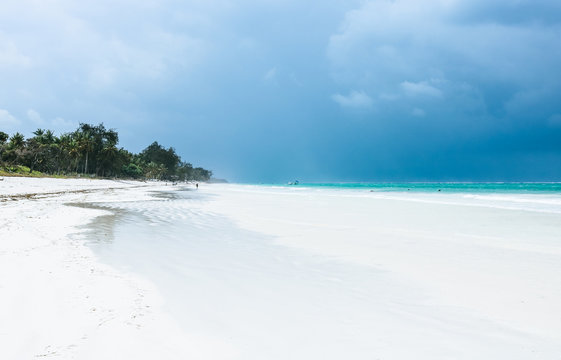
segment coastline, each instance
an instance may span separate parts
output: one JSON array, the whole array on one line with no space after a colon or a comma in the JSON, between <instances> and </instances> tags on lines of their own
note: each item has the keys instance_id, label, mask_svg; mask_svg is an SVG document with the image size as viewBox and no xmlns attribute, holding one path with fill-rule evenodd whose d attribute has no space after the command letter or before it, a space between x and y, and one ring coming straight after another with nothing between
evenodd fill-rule
<instances>
[{"instance_id":1,"label":"coastline","mask_svg":"<svg viewBox=\"0 0 561 360\"><path fill-rule=\"evenodd\" d=\"M261 359L362 358L433 359L466 358L554 359L560 350L561 288L558 283L561 225L557 197L507 198L519 207L509 208L495 202L497 196L393 193L235 185L203 185L195 192L159 183L69 182L58 180L51 184L26 184L13 200L0 201L0 225L10 237L0 240L0 338L9 340L0 350L1 358L58 357L68 359L176 358L219 359Z\"/></svg>"},{"instance_id":2,"label":"coastline","mask_svg":"<svg viewBox=\"0 0 561 360\"><path fill-rule=\"evenodd\" d=\"M0 336L2 343L0 357L7 359L28 359L40 357L61 357L67 359L121 359L125 358L150 359L171 356L191 356L201 345L200 341L190 343L190 337L177 328L173 320L161 310L163 300L153 284L135 275L117 270L101 262L85 243L87 235L83 226L102 216L114 216L106 210L82 208L66 204L105 201L131 201L150 197L149 192L171 188L157 183L119 182L104 180L88 180L5 178L1 185L0 220L3 235L0 244Z\"/></svg>"},{"instance_id":3,"label":"coastline","mask_svg":"<svg viewBox=\"0 0 561 360\"><path fill-rule=\"evenodd\" d=\"M207 211L227 216L244 229L271 236L275 244L297 250L324 261L375 270L385 274L371 279L389 276L388 284L372 289L372 300L399 293L400 286L406 295L399 299L397 305L393 300L368 310L382 318L392 311L402 314L417 326L403 325L399 332L410 336L389 335L378 328L394 329L403 319L396 317L369 330L373 338L384 339L376 353L391 358L496 358L500 357L554 359L561 349L561 287L556 275L560 272L561 248L560 195L478 196L474 199L472 194L413 193L374 193L352 190L308 189L225 185L211 189L218 200L208 204ZM431 348L421 352L412 351L400 357L396 348L405 344L414 349ZM421 323L423 332L415 333ZM392 310L385 313L380 307ZM420 344L414 339L423 339Z\"/></svg>"}]
</instances>

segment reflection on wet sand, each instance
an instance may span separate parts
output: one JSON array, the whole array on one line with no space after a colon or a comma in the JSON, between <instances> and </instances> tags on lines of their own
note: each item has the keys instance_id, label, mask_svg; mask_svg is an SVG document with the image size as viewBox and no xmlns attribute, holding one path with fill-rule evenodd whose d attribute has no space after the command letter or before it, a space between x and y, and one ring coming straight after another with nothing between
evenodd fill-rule
<instances>
[{"instance_id":1,"label":"reflection on wet sand","mask_svg":"<svg viewBox=\"0 0 561 360\"><path fill-rule=\"evenodd\" d=\"M141 222L150 224L161 223L161 219L155 218L149 214L147 214L143 211L136 210L123 204L95 202L87 203L67 203L68 206L106 211L108 214L95 217L92 221L82 226L81 228L88 244L112 243L115 239L115 229L118 224L133 224ZM169 201L189 198L185 194L193 190L187 188L173 191L153 191L149 193L153 197L153 201Z\"/></svg>"}]
</instances>

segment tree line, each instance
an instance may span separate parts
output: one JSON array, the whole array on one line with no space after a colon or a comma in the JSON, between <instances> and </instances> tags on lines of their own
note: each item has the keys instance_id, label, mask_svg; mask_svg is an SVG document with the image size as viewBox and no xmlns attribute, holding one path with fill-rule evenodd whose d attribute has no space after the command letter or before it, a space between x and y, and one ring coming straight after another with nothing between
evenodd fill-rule
<instances>
[{"instance_id":1,"label":"tree line","mask_svg":"<svg viewBox=\"0 0 561 360\"><path fill-rule=\"evenodd\" d=\"M137 154L132 153L123 148L118 146L119 137L117 131L113 129L107 129L102 123L96 126L85 123L81 123L75 131L63 134L57 137L51 130L37 129L33 134L34 136L27 139L19 132L12 135L0 131L0 167L9 171L22 166L28 168L30 173L36 171L52 175L66 175L70 176L82 174L87 176L184 181L190 180L199 181L208 181L212 175L212 171L199 167L194 168L190 163L184 162L173 147L165 148L156 141Z\"/></svg>"}]
</instances>

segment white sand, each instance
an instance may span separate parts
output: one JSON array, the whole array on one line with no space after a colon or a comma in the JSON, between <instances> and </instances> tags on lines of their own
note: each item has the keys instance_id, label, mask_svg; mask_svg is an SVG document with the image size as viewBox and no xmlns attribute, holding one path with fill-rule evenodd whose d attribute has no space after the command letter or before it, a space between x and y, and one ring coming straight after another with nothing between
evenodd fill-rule
<instances>
[{"instance_id":1,"label":"white sand","mask_svg":"<svg viewBox=\"0 0 561 360\"><path fill-rule=\"evenodd\" d=\"M365 353L385 359L434 359L438 358L493 359L558 359L561 352L561 197L557 195L495 195L376 193L339 190L317 190L218 185L208 191L216 196L203 207L205 211L227 216L243 228L272 236L277 244L292 247L327 262L342 264L342 270L362 265L365 270L352 270L357 277L362 272L365 280L342 288L358 300L349 300L370 323L334 321L330 324L352 333L355 338L346 342L342 339L343 331L334 337L320 329L316 330L316 338L322 336L332 350L327 359L339 350L355 358L370 358ZM334 303L334 314L343 318L355 312ZM362 353L349 345L366 344ZM368 271L378 271L379 275L369 275ZM325 298L318 306L330 302ZM334 346L340 340L341 347ZM355 341L364 336L364 341Z\"/></svg>"},{"instance_id":2,"label":"white sand","mask_svg":"<svg viewBox=\"0 0 561 360\"><path fill-rule=\"evenodd\" d=\"M561 349L561 199L555 196L390 194L293 188L283 189L234 185L203 185L191 200L162 202L156 205L140 202L160 185L103 181L8 179L0 183L0 195L92 189L122 188L0 202L0 359L28 359L45 356L67 359L152 359L157 358L270 359L558 359ZM155 216L149 228L163 236L159 241L131 241L117 231L115 244L105 250L108 258L117 257L144 277L103 265L84 243L84 232L78 227L104 211L64 206L65 202L92 202L96 201Z\"/></svg>"},{"instance_id":3,"label":"white sand","mask_svg":"<svg viewBox=\"0 0 561 360\"><path fill-rule=\"evenodd\" d=\"M100 264L89 248L85 246L80 227L104 211L65 206L69 202L116 201L134 201L148 197L148 191L170 188L161 185L119 181L6 178L0 183L0 259L0 359L30 359L46 357L69 359L123 359L206 358L212 355L211 346L205 339L183 333L168 316L160 310L162 300L152 284L132 275L120 273L108 266ZM35 194L36 199L17 198L23 194ZM84 193L75 191L96 190ZM54 193L59 195L40 195Z\"/></svg>"}]
</instances>

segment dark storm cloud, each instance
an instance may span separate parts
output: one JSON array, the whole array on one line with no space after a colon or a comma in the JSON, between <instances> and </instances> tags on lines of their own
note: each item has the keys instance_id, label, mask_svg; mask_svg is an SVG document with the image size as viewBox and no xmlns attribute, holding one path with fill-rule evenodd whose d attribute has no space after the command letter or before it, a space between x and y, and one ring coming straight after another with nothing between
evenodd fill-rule
<instances>
[{"instance_id":1,"label":"dark storm cloud","mask_svg":"<svg viewBox=\"0 0 561 360\"><path fill-rule=\"evenodd\" d=\"M122 144L137 151L154 140L176 147L184 158L216 170L217 175L245 181L283 181L296 178L312 180L521 179L561 179L561 6L555 1L410 1L243 1L46 1L4 1L0 7L0 127L6 131L31 131L40 126L66 132L81 121L101 122L120 131Z\"/></svg>"}]
</instances>

